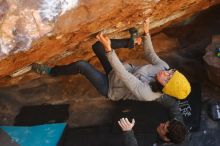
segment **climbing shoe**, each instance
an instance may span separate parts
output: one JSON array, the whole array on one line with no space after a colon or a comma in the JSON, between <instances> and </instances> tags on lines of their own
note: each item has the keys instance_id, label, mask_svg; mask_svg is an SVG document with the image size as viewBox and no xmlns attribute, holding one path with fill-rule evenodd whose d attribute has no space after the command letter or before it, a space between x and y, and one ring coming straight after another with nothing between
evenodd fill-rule
<instances>
[{"instance_id":1,"label":"climbing shoe","mask_svg":"<svg viewBox=\"0 0 220 146\"><path fill-rule=\"evenodd\" d=\"M134 27L130 28L129 31L130 35L129 48L134 48L136 38L140 37L139 36L138 30Z\"/></svg>"},{"instance_id":2,"label":"climbing shoe","mask_svg":"<svg viewBox=\"0 0 220 146\"><path fill-rule=\"evenodd\" d=\"M46 65L42 64L34 63L32 65L32 69L33 71L38 73L41 74L50 74L51 68Z\"/></svg>"}]
</instances>

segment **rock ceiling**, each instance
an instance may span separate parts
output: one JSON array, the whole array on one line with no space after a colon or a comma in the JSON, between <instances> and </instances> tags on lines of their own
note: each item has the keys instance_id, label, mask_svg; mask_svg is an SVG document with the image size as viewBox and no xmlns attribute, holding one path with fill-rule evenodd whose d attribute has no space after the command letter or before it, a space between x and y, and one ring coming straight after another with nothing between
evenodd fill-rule
<instances>
[{"instance_id":1,"label":"rock ceiling","mask_svg":"<svg viewBox=\"0 0 220 146\"><path fill-rule=\"evenodd\" d=\"M27 71L31 68L29 66L34 62L46 63L51 66L62 64L66 64L81 59L87 60L91 59L94 55L91 51L91 45L96 41L95 36L97 32L104 31L105 34L113 38L128 37L128 32L126 30L131 27L135 26L140 28L144 19L150 16L151 24L151 32L156 32L173 23L177 22L212 6L220 3L220 0L135 0L91 0L49 0L51 1L41 0L36 1L34 0L0 0L0 77L0 86L6 86L8 82L12 81L14 76L17 76L16 71ZM21 75L19 80L23 79L23 75ZM30 79L35 78L32 75Z\"/></svg>"}]
</instances>

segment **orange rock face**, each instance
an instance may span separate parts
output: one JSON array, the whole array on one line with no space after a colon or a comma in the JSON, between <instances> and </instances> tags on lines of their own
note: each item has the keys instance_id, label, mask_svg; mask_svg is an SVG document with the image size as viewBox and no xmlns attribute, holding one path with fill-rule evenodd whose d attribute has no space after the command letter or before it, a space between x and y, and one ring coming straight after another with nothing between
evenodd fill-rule
<instances>
[{"instance_id":1,"label":"orange rock face","mask_svg":"<svg viewBox=\"0 0 220 146\"><path fill-rule=\"evenodd\" d=\"M20 69L28 66L34 62L41 62L52 66L60 64L67 64L74 61L82 59L89 60L95 55L91 51L91 45L96 41L95 36L97 32L103 31L110 37L115 38L128 37L127 29L134 26L141 28L144 19L150 17L152 33L158 31L172 23L177 22L200 11L208 8L213 5L220 3L220 0L152 0L148 1L144 0L110 0L112 1L104 0L76 0L72 1L68 0L64 1L60 0L52 0L49 2L45 0L41 0L37 1L33 0L23 0L19 1L1 0L0 5L0 20L1 24L0 29L0 70L1 86L5 86L9 81L13 82L14 78L3 78Z\"/></svg>"}]
</instances>

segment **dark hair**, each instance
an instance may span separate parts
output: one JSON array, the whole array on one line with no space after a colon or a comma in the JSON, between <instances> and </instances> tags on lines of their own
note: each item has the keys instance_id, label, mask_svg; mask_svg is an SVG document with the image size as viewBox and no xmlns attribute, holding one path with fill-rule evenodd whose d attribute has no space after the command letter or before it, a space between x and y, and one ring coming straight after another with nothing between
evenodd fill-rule
<instances>
[{"instance_id":1,"label":"dark hair","mask_svg":"<svg viewBox=\"0 0 220 146\"><path fill-rule=\"evenodd\" d=\"M185 125L179 121L178 121L174 119L170 121L168 127L167 126L168 131L166 135L168 139L169 137L170 141L171 142L177 144L178 144L182 143L185 139L186 135L187 135L188 131Z\"/></svg>"},{"instance_id":2,"label":"dark hair","mask_svg":"<svg viewBox=\"0 0 220 146\"><path fill-rule=\"evenodd\" d=\"M152 81L154 82L150 82L149 84L153 92L158 92L158 91L162 92L163 86L157 81Z\"/></svg>"}]
</instances>

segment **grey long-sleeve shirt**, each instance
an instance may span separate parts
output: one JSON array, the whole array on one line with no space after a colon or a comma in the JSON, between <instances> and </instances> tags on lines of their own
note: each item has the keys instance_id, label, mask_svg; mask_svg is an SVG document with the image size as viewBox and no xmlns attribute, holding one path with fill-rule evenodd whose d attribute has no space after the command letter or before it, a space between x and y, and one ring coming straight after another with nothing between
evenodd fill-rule
<instances>
[{"instance_id":1,"label":"grey long-sleeve shirt","mask_svg":"<svg viewBox=\"0 0 220 146\"><path fill-rule=\"evenodd\" d=\"M143 45L146 57L146 58L151 64L146 65L139 67L133 66L135 65L122 64L120 60L118 58L114 50L106 54L109 61L113 69L110 73L109 76L109 87L108 96L111 100L130 99L142 101L152 101L157 99L163 94L160 92L153 92L149 84L151 81L155 81L155 77L158 71L168 69L169 67L167 63L166 63L158 57L153 48L150 36L148 33L147 35L143 37Z\"/></svg>"}]
</instances>

